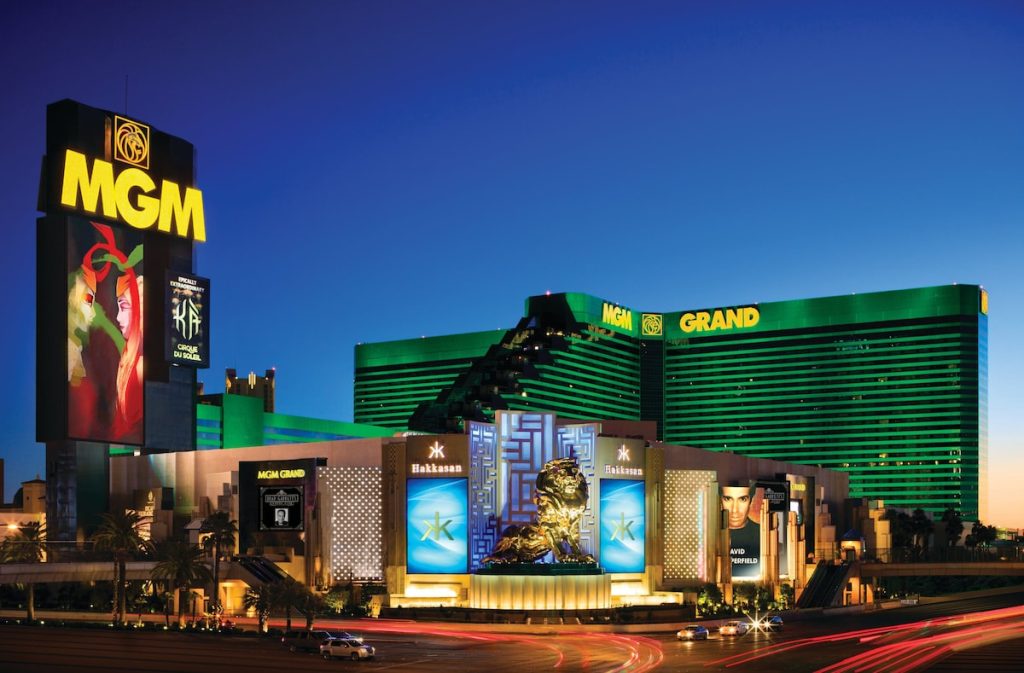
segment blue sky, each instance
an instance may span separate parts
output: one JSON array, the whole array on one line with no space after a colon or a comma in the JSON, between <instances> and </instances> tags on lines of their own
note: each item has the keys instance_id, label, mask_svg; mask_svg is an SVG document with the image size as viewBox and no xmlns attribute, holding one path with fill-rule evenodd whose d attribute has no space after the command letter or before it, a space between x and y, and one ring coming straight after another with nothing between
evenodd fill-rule
<instances>
[{"instance_id":1,"label":"blue sky","mask_svg":"<svg viewBox=\"0 0 1024 673\"><path fill-rule=\"evenodd\" d=\"M195 143L209 240L198 248L198 272L213 279L212 367L201 377L212 391L221 390L223 369L278 369L278 407L282 412L350 421L355 343L512 326L528 295L549 291L584 291L643 310L669 310L962 282L983 284L990 292L990 455L995 523L1024 526L1019 478L1024 475L1020 335L1024 330L1024 233L1024 5L1013 2L857 2L497 2L177 3L166 9L119 3L21 3L4 8L0 29L1 147L0 198L8 233L0 280L11 292L2 344L8 364L0 402L5 419L0 455L6 459L6 499L20 481L44 472L42 447L34 443L34 219L46 104L65 97L121 112L128 78L128 114Z\"/></svg>"}]
</instances>

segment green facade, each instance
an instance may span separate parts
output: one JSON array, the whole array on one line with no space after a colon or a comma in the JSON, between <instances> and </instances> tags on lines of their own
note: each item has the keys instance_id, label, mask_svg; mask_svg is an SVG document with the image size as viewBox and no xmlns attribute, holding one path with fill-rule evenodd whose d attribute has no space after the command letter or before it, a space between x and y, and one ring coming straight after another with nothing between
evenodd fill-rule
<instances>
[{"instance_id":1,"label":"green facade","mask_svg":"<svg viewBox=\"0 0 1024 673\"><path fill-rule=\"evenodd\" d=\"M761 304L759 324L751 328L724 330L703 336L667 339L665 357L665 441L715 450L822 466L850 472L850 497L881 498L887 505L939 511L951 505L973 517L981 506L979 488L987 443L983 428L986 316L979 312L979 288L970 286L945 287Z\"/></svg>"},{"instance_id":2,"label":"green facade","mask_svg":"<svg viewBox=\"0 0 1024 673\"><path fill-rule=\"evenodd\" d=\"M522 379L520 395L508 397L508 408L514 410L554 411L560 418L587 420L615 418L619 419L640 420L639 351L636 340L615 332L598 333L584 328L580 333L565 335L568 346L565 350L551 350L552 362L536 364L537 377Z\"/></svg>"},{"instance_id":3,"label":"green facade","mask_svg":"<svg viewBox=\"0 0 1024 673\"><path fill-rule=\"evenodd\" d=\"M569 419L654 419L665 442L828 467L850 472L851 497L882 498L888 507L920 507L937 513L952 505L969 519L985 513L984 492L987 457L987 298L978 286L958 285L648 314L579 293L528 298L525 316L510 330L357 347L356 421L396 428L432 431L459 429L466 420L491 420L496 409L547 410Z\"/></svg>"},{"instance_id":4,"label":"green facade","mask_svg":"<svg viewBox=\"0 0 1024 673\"><path fill-rule=\"evenodd\" d=\"M357 423L351 423L265 412L261 398L229 394L224 394L221 406L197 404L197 446L199 450L314 442L369 437L390 436L393 430Z\"/></svg>"},{"instance_id":5,"label":"green facade","mask_svg":"<svg viewBox=\"0 0 1024 673\"><path fill-rule=\"evenodd\" d=\"M382 343L357 345L355 355L354 419L358 423L374 425L404 431L411 416L420 403L432 401L443 388L450 385L475 359L479 358L506 333L503 329L442 337L433 337Z\"/></svg>"}]
</instances>

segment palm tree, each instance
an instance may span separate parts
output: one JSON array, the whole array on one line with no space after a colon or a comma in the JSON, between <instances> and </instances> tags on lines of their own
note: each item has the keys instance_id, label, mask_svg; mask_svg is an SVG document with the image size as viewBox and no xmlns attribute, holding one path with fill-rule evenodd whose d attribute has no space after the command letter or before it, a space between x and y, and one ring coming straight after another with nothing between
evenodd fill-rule
<instances>
[{"instance_id":1,"label":"palm tree","mask_svg":"<svg viewBox=\"0 0 1024 673\"><path fill-rule=\"evenodd\" d=\"M258 632L262 634L266 633L268 620L271 611L274 606L275 598L273 585L264 584L254 588L248 588L243 598L243 606L247 609L254 609L258 620Z\"/></svg>"},{"instance_id":2,"label":"palm tree","mask_svg":"<svg viewBox=\"0 0 1024 673\"><path fill-rule=\"evenodd\" d=\"M891 553L898 550L904 551L912 547L914 543L914 537L912 529L910 516L905 512L892 509L888 509L882 519L890 521L890 530L892 538L891 546L892 548Z\"/></svg>"},{"instance_id":3,"label":"palm tree","mask_svg":"<svg viewBox=\"0 0 1024 673\"><path fill-rule=\"evenodd\" d=\"M969 546L987 546L996 540L998 535L996 528L993 526L987 526L980 521L976 521L972 526L971 534L968 535L968 539L972 542Z\"/></svg>"},{"instance_id":4,"label":"palm tree","mask_svg":"<svg viewBox=\"0 0 1024 673\"><path fill-rule=\"evenodd\" d=\"M97 550L107 550L113 552L114 562L114 622L119 625L124 625L126 612L126 561L139 552L149 552L152 548L150 542L142 537L140 529L146 522L144 517L134 510L127 510L123 513L117 512L103 514L101 524L91 538Z\"/></svg>"},{"instance_id":5,"label":"palm tree","mask_svg":"<svg viewBox=\"0 0 1024 673\"><path fill-rule=\"evenodd\" d=\"M205 584L212 580L212 573L203 559L204 552L200 547L192 545L185 538L177 537L166 542L159 546L158 553L160 560L152 570L153 579L164 580L177 592L178 616L178 629L185 627L185 593L192 584Z\"/></svg>"},{"instance_id":6,"label":"palm tree","mask_svg":"<svg viewBox=\"0 0 1024 673\"><path fill-rule=\"evenodd\" d=\"M170 625L170 614L172 601L174 596L168 582L161 585L161 592L160 597L162 601L165 618L165 629L169 629Z\"/></svg>"},{"instance_id":7,"label":"palm tree","mask_svg":"<svg viewBox=\"0 0 1024 673\"><path fill-rule=\"evenodd\" d=\"M38 523L21 524L17 533L7 537L0 548L0 553L5 563L37 563L42 561L45 553L45 526ZM35 621L34 600L34 582L27 582L27 620L30 624Z\"/></svg>"},{"instance_id":8,"label":"palm tree","mask_svg":"<svg viewBox=\"0 0 1024 673\"><path fill-rule=\"evenodd\" d=\"M947 540L948 547L955 547L961 536L964 530L961 514L951 507L947 507L940 520L945 524L945 532Z\"/></svg>"},{"instance_id":9,"label":"palm tree","mask_svg":"<svg viewBox=\"0 0 1024 673\"><path fill-rule=\"evenodd\" d=\"M917 549L922 551L927 548L929 539L934 530L934 523L926 514L923 509L917 508L912 513L910 520L910 529L914 545Z\"/></svg>"},{"instance_id":10,"label":"palm tree","mask_svg":"<svg viewBox=\"0 0 1024 673\"><path fill-rule=\"evenodd\" d=\"M187 595L189 599L190 604L191 624L194 625L196 624L196 606L197 602L202 596L199 592L190 590Z\"/></svg>"},{"instance_id":11,"label":"palm tree","mask_svg":"<svg viewBox=\"0 0 1024 673\"><path fill-rule=\"evenodd\" d=\"M316 616L322 613L326 608L326 603L322 595L309 589L308 587L302 586L302 591L296 604L297 609L304 615L306 622L306 630L312 630Z\"/></svg>"},{"instance_id":12,"label":"palm tree","mask_svg":"<svg viewBox=\"0 0 1024 673\"><path fill-rule=\"evenodd\" d=\"M200 528L200 535L207 534L203 541L203 549L208 552L212 551L214 558L214 574L213 578L214 588L211 603L211 608L219 608L220 604L219 589L219 564L222 554L226 551L233 552L238 532L237 522L231 519L228 512L216 511L204 520Z\"/></svg>"},{"instance_id":13,"label":"palm tree","mask_svg":"<svg viewBox=\"0 0 1024 673\"><path fill-rule=\"evenodd\" d=\"M272 583L270 591L272 607L284 609L286 618L286 630L290 631L292 627L292 610L301 605L305 599L305 595L308 591L304 585L289 577L281 581Z\"/></svg>"}]
</instances>

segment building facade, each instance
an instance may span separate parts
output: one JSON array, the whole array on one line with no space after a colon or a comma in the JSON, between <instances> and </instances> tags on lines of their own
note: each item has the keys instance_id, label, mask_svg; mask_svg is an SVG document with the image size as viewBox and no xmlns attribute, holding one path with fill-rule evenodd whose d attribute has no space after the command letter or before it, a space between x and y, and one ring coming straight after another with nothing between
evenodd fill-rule
<instances>
[{"instance_id":1,"label":"building facade","mask_svg":"<svg viewBox=\"0 0 1024 673\"><path fill-rule=\"evenodd\" d=\"M464 429L468 422L493 422L497 410L553 411L563 418L655 420L659 438L670 443L832 468L849 472L851 496L883 499L887 505L939 512L952 506L968 518L985 518L987 451L987 293L976 285L953 285L926 288L658 313L640 311L587 295L570 293L529 297L524 316L512 330L356 346L355 421L436 433Z\"/></svg>"},{"instance_id":2,"label":"building facade","mask_svg":"<svg viewBox=\"0 0 1024 673\"><path fill-rule=\"evenodd\" d=\"M201 450L326 441L367 437L383 437L395 434L392 430L381 427L265 411L260 398L226 393L222 395L206 396L196 409L196 447Z\"/></svg>"},{"instance_id":3,"label":"building facade","mask_svg":"<svg viewBox=\"0 0 1024 673\"><path fill-rule=\"evenodd\" d=\"M116 457L111 458L111 508L142 510L151 521L155 541L189 528L215 510L227 511L239 526L237 555L264 559L311 586L374 582L386 584L388 604L395 607L444 605L498 609L541 609L548 598L509 590L507 575L486 573L486 559L508 527L536 521L538 505L533 493L539 474L549 460L574 458L590 494L579 524L579 546L598 561L603 572L561 581L598 583L597 592L567 587L562 608L585 609L625 604L677 602L706 582L716 582L728 590L734 582L803 586L816 559L833 559L838 551L832 514L841 515L848 488L848 476L836 471L603 434L601 422L563 422L551 413L498 411L495 423L472 422L466 432ZM222 599L229 611L240 609L246 577L229 570ZM735 523L731 521L725 499L738 490L750 497Z\"/></svg>"},{"instance_id":4,"label":"building facade","mask_svg":"<svg viewBox=\"0 0 1024 673\"><path fill-rule=\"evenodd\" d=\"M273 413L275 409L276 387L276 369L266 370L264 376L259 376L252 372L245 377L238 377L236 369L230 368L225 371L225 393L258 398L262 400L264 412Z\"/></svg>"}]
</instances>

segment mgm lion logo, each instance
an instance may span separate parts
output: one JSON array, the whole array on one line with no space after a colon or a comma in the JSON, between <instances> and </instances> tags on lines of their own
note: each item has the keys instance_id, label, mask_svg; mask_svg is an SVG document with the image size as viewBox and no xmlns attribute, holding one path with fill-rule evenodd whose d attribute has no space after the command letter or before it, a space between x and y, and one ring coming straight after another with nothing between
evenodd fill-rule
<instances>
[{"instance_id":1,"label":"mgm lion logo","mask_svg":"<svg viewBox=\"0 0 1024 673\"><path fill-rule=\"evenodd\" d=\"M641 330L643 336L662 336L663 332L663 319L661 314L653 314L643 313L641 321Z\"/></svg>"},{"instance_id":2,"label":"mgm lion logo","mask_svg":"<svg viewBox=\"0 0 1024 673\"><path fill-rule=\"evenodd\" d=\"M143 168L148 170L149 164L150 132L149 126L115 115L114 144L114 155L117 160Z\"/></svg>"},{"instance_id":3,"label":"mgm lion logo","mask_svg":"<svg viewBox=\"0 0 1024 673\"><path fill-rule=\"evenodd\" d=\"M583 552L579 545L580 523L589 499L587 483L574 458L562 458L547 462L538 475L533 501L537 506L537 522L525 526L511 525L505 529L490 556L483 559L484 563L504 564L513 563L533 563L552 551L557 562L596 563L592 556Z\"/></svg>"}]
</instances>

